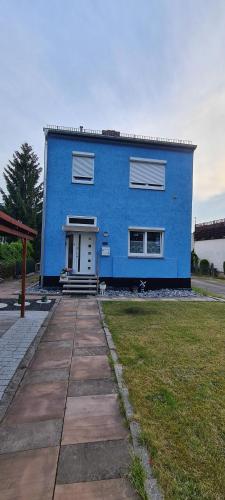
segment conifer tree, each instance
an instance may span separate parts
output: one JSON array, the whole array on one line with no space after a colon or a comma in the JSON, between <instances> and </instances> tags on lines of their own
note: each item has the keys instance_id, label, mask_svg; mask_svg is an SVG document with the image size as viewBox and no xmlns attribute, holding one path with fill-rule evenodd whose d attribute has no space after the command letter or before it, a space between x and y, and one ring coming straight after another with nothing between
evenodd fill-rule
<instances>
[{"instance_id":1,"label":"conifer tree","mask_svg":"<svg viewBox=\"0 0 225 500\"><path fill-rule=\"evenodd\" d=\"M0 189L3 200L2 207L5 212L16 219L19 220L33 228L38 230L39 235L35 244L35 255L38 259L40 255L40 239L41 223L42 209L43 187L42 183L39 182L40 179L41 169L38 157L34 152L32 148L28 143L23 143L19 151L15 151L12 160L9 160L8 164L5 168L3 174L6 184L6 191Z\"/></svg>"}]
</instances>

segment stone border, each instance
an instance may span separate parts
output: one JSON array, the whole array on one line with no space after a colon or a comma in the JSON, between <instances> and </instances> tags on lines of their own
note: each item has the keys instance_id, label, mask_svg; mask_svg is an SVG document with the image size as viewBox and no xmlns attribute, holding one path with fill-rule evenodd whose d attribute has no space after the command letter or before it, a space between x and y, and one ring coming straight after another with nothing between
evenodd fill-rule
<instances>
[{"instance_id":1,"label":"stone border","mask_svg":"<svg viewBox=\"0 0 225 500\"><path fill-rule=\"evenodd\" d=\"M139 457L146 474L145 489L147 496L149 500L163 500L164 497L160 490L156 480L153 474L152 468L149 461L149 453L146 447L140 444L139 439L141 428L138 422L135 421L133 408L129 400L129 392L124 382L123 375L123 368L118 359L115 345L113 341L112 336L106 324L101 302L102 301L97 300L101 319L108 346L113 360L115 373L120 395L122 399L127 420L128 421L132 439L133 446L135 454Z\"/></svg>"},{"instance_id":2,"label":"stone border","mask_svg":"<svg viewBox=\"0 0 225 500\"><path fill-rule=\"evenodd\" d=\"M37 333L34 339L28 348L25 354L15 372L4 393L0 402L0 424L5 416L7 410L17 391L29 365L34 355L43 335L47 328L53 314L61 299L61 298L56 299L54 304L52 308L48 311L46 311L48 314L44 320Z\"/></svg>"}]
</instances>

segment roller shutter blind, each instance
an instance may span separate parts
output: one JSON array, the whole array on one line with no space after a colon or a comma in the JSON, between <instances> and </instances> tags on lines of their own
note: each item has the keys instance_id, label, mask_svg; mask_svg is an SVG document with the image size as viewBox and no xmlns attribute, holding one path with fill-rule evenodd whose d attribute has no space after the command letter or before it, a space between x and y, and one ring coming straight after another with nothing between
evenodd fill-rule
<instances>
[{"instance_id":1,"label":"roller shutter blind","mask_svg":"<svg viewBox=\"0 0 225 500\"><path fill-rule=\"evenodd\" d=\"M93 183L94 179L94 155L73 153L72 174L72 182L79 183Z\"/></svg>"},{"instance_id":2,"label":"roller shutter blind","mask_svg":"<svg viewBox=\"0 0 225 500\"><path fill-rule=\"evenodd\" d=\"M161 190L165 190L165 163L154 162L154 160L148 160L144 161L132 159L130 161L130 187L139 188L143 188Z\"/></svg>"}]
</instances>

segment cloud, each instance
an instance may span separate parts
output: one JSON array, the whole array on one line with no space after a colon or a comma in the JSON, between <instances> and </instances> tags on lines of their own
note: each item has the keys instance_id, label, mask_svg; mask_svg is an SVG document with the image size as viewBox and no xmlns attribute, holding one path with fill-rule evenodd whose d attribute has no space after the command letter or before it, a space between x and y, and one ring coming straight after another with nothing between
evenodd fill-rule
<instances>
[{"instance_id":1,"label":"cloud","mask_svg":"<svg viewBox=\"0 0 225 500\"><path fill-rule=\"evenodd\" d=\"M110 3L88 0L82 3L67 0L64 4L51 0L34 3L24 0L19 3L2 1L0 27L1 63L0 100L1 117L0 126L1 145L0 156L0 172L16 148L26 140L32 144L43 162L43 126L50 123L68 126L83 126L95 129L116 128L122 131L155 136L189 138L199 145L195 154L194 183L194 195L196 211L201 211L207 204L214 218L217 196L225 192L225 143L224 139L225 121L225 29L225 4L223 0L217 0L216 5L209 0L190 0L184 4L178 0L143 0L140 5L134 0L116 0ZM224 215L224 205L218 201L220 217Z\"/></svg>"}]
</instances>

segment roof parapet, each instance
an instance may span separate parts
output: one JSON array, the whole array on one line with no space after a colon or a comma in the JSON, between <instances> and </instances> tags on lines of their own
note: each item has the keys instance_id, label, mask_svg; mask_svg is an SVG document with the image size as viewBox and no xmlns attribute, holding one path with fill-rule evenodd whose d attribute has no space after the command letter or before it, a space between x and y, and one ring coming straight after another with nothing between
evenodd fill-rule
<instances>
[{"instance_id":1,"label":"roof parapet","mask_svg":"<svg viewBox=\"0 0 225 500\"><path fill-rule=\"evenodd\" d=\"M194 150L197 146L195 145L189 140L165 138L154 136L149 136L120 132L115 130L107 129L102 130L86 129L82 126L77 128L60 126L54 125L48 125L43 129L46 136L50 132L56 133L85 136L85 135L99 137L104 137L123 140L141 141L145 142L154 143L160 143L173 145L186 146Z\"/></svg>"}]
</instances>

